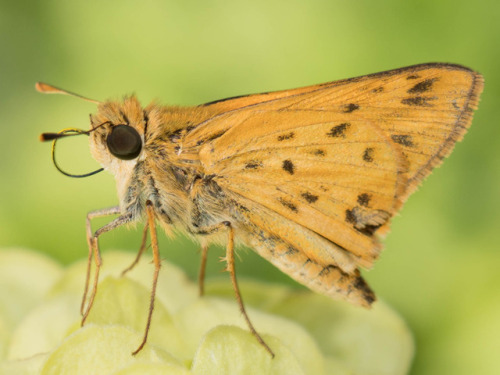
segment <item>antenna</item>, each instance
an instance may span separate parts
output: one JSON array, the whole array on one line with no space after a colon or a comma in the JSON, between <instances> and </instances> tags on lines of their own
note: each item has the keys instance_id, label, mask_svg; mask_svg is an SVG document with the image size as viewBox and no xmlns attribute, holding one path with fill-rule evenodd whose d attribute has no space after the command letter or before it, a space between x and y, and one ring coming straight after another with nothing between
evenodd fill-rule
<instances>
[{"instance_id":1,"label":"antenna","mask_svg":"<svg viewBox=\"0 0 500 375\"><path fill-rule=\"evenodd\" d=\"M36 90L42 93L51 94L61 94L76 97L95 104L99 104L102 103L96 100L90 99L77 94L64 90L42 82L37 82L35 85Z\"/></svg>"}]
</instances>

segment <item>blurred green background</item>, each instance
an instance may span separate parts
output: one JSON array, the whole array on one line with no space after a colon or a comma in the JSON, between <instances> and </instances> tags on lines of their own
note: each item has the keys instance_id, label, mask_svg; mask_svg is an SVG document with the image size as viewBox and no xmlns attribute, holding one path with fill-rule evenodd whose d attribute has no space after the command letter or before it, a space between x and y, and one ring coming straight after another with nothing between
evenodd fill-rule
<instances>
[{"instance_id":1,"label":"blurred green background","mask_svg":"<svg viewBox=\"0 0 500 375\"><path fill-rule=\"evenodd\" d=\"M167 104L194 105L224 97L303 86L426 62L451 62L466 65L485 75L485 90L471 130L449 159L421 187L394 221L382 258L366 277L380 297L400 311L415 333L417 348L412 374L500 374L498 355L500 351L500 149L500 66L500 3L495 1L429 0L386 1L296 0L212 1L112 1L82 0L19 1L1 0L0 5L0 247L22 246L36 249L66 263L87 255L84 222L86 211L117 204L113 177L104 173L85 179L71 179L57 173L50 160L50 145L38 142L39 132L56 131L69 126L88 128L88 114L95 111L95 105L67 97L36 94L33 83L41 80L101 101L135 92L144 104L156 98ZM181 265L195 278L199 258L196 245L183 238L173 241L161 236L162 257ZM244 251L238 264L239 274L286 283L292 281L250 251ZM62 151L61 164L76 172L85 172L97 166L89 158L85 139L78 138ZM115 230L101 239L102 249L117 248L136 250L140 241L140 228ZM208 273L218 276L222 267L218 260L223 251L212 250ZM96 220L96 227L107 222Z\"/></svg>"}]
</instances>

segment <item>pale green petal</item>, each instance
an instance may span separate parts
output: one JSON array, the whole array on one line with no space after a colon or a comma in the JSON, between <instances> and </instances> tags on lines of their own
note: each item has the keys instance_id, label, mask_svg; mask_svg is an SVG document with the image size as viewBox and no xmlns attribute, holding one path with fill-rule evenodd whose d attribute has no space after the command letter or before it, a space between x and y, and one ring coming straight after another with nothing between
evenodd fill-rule
<instances>
[{"instance_id":1,"label":"pale green petal","mask_svg":"<svg viewBox=\"0 0 500 375\"><path fill-rule=\"evenodd\" d=\"M412 336L406 324L399 315L379 300L371 310L351 305L343 301L336 301L324 296L306 291L293 292L288 288L255 281L240 281L240 286L245 302L269 312L287 317L307 328L308 332L313 336L328 360L329 374L334 369L341 374L354 372L361 375L398 375L407 374L412 362L414 347ZM228 297L234 294L231 285L223 280L216 280L207 284L207 291Z\"/></svg>"},{"instance_id":2,"label":"pale green petal","mask_svg":"<svg viewBox=\"0 0 500 375\"><path fill-rule=\"evenodd\" d=\"M126 368L113 373L110 375L190 375L193 373L183 367L174 363L149 363L145 362L143 363L135 363L131 365Z\"/></svg>"},{"instance_id":3,"label":"pale green petal","mask_svg":"<svg viewBox=\"0 0 500 375\"><path fill-rule=\"evenodd\" d=\"M233 325L248 331L248 327L235 302L209 297L204 297L179 312L174 318L179 329L183 334L189 346L193 351L207 331L213 327L224 325ZM275 337L292 352L306 373L319 374L324 373L323 357L319 348L310 335L299 325L289 320L261 312L251 308L247 311L257 331L262 335ZM259 352L266 353L263 347L259 345ZM258 344L254 337L254 343Z\"/></svg>"},{"instance_id":4,"label":"pale green petal","mask_svg":"<svg viewBox=\"0 0 500 375\"><path fill-rule=\"evenodd\" d=\"M26 358L42 353L48 352L52 350L63 340L71 326L80 321L79 306L79 298L66 295L58 298L47 301L31 311L16 329L12 335L7 357L11 360Z\"/></svg>"},{"instance_id":5,"label":"pale green petal","mask_svg":"<svg viewBox=\"0 0 500 375\"><path fill-rule=\"evenodd\" d=\"M219 326L209 332L203 339L193 362L192 371L194 375L242 375L246 374L251 375L255 374L264 375L288 375L319 374L313 370L301 368L296 356L284 345L277 339L268 335L263 335L264 340L272 347L276 355L274 360L270 355L255 339L247 330L232 326Z\"/></svg>"},{"instance_id":6,"label":"pale green petal","mask_svg":"<svg viewBox=\"0 0 500 375\"><path fill-rule=\"evenodd\" d=\"M355 375L356 373L340 360L332 357L327 356L326 358L325 356L325 362L326 374L343 375Z\"/></svg>"},{"instance_id":7,"label":"pale green petal","mask_svg":"<svg viewBox=\"0 0 500 375\"><path fill-rule=\"evenodd\" d=\"M35 252L23 249L4 249L0 251L0 316L2 316L8 330L12 330L28 312L40 302L54 282L60 277L62 270L61 266L47 257L39 254Z\"/></svg>"},{"instance_id":8,"label":"pale green petal","mask_svg":"<svg viewBox=\"0 0 500 375\"><path fill-rule=\"evenodd\" d=\"M114 324L127 327L142 334L145 330L150 300L150 290L138 283L126 278L116 278L108 276L100 283L95 301L86 322L104 325ZM163 306L159 299L155 303L154 312L148 338L148 344L158 346L179 358L188 358L188 353L183 336L176 328L169 313ZM136 341L135 347L139 345L140 341ZM136 348L131 347L128 351L132 351Z\"/></svg>"},{"instance_id":9,"label":"pale green petal","mask_svg":"<svg viewBox=\"0 0 500 375\"><path fill-rule=\"evenodd\" d=\"M240 290L246 304L250 306L268 311L272 311L273 307L288 299L291 291L289 287L282 285L265 283L241 277L238 279ZM234 299L234 291L231 284L227 278L218 278L209 280L206 284L206 295L214 295L223 296L229 299Z\"/></svg>"},{"instance_id":10,"label":"pale green petal","mask_svg":"<svg viewBox=\"0 0 500 375\"><path fill-rule=\"evenodd\" d=\"M197 287L180 268L166 261L162 261L159 277L156 296L170 313L174 313L184 306L190 303L198 298L198 292ZM151 289L154 267L151 260L151 255L145 254L141 260L131 271L126 274L127 277L138 282L150 290ZM135 254L116 251L107 252L104 260L110 268L109 272L115 276L119 276L123 270L129 266L135 258Z\"/></svg>"},{"instance_id":11,"label":"pale green petal","mask_svg":"<svg viewBox=\"0 0 500 375\"><path fill-rule=\"evenodd\" d=\"M197 298L197 288L187 277L181 269L167 262L163 262L158 281L157 297L171 313L175 312L179 309ZM87 260L83 259L68 267L65 273L51 291L51 295L65 294L65 293L82 295L84 286L87 264ZM107 276L119 277L123 271L131 265L135 258L135 253L119 251L111 251L107 250L103 255L100 279L101 281ZM130 271L125 276L141 284L150 290L151 287L154 267L151 261L151 255L145 254L137 265Z\"/></svg>"},{"instance_id":12,"label":"pale green petal","mask_svg":"<svg viewBox=\"0 0 500 375\"><path fill-rule=\"evenodd\" d=\"M48 354L40 354L25 359L5 362L0 364L0 374L5 375L39 375L42 368L48 357Z\"/></svg>"},{"instance_id":13,"label":"pale green petal","mask_svg":"<svg viewBox=\"0 0 500 375\"><path fill-rule=\"evenodd\" d=\"M100 374L109 374L125 368L135 363L165 363L167 358L165 354L156 350L151 346L147 346L136 356L131 356L131 348L135 348L137 344L141 339L141 335L129 329L119 326L101 326L90 324L68 337L49 357L43 368L41 375L77 375ZM171 357L167 363L176 363ZM176 365L182 366L181 362Z\"/></svg>"},{"instance_id":14,"label":"pale green petal","mask_svg":"<svg viewBox=\"0 0 500 375\"><path fill-rule=\"evenodd\" d=\"M11 337L11 333L9 329L7 327L3 317L0 314L0 360L4 358L6 355Z\"/></svg>"},{"instance_id":15,"label":"pale green petal","mask_svg":"<svg viewBox=\"0 0 500 375\"><path fill-rule=\"evenodd\" d=\"M302 324L315 338L326 355L338 359L357 374L364 375L399 375L408 373L413 355L414 345L412 337L408 327L401 317L382 302L377 300L372 309L366 309L350 305L342 301L335 301L320 295L309 293L295 293L288 301L281 304L274 311Z\"/></svg>"}]
</instances>

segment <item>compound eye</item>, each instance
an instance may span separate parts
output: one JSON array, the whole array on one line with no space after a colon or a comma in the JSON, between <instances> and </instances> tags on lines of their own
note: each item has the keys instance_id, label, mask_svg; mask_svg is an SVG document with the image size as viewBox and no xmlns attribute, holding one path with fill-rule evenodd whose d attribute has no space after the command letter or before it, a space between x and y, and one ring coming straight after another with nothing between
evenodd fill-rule
<instances>
[{"instance_id":1,"label":"compound eye","mask_svg":"<svg viewBox=\"0 0 500 375\"><path fill-rule=\"evenodd\" d=\"M123 160L130 160L136 158L140 154L142 147L142 141L140 135L133 127L125 125L115 125L112 129L107 138L107 146L112 155Z\"/></svg>"}]
</instances>

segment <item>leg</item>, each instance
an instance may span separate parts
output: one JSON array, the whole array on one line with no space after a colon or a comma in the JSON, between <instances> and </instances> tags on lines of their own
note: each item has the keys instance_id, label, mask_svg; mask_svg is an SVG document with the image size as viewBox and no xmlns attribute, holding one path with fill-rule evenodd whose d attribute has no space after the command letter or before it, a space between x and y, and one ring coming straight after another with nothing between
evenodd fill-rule
<instances>
[{"instance_id":1,"label":"leg","mask_svg":"<svg viewBox=\"0 0 500 375\"><path fill-rule=\"evenodd\" d=\"M201 251L201 260L198 279L199 291L199 295L200 297L204 295L204 283L206 266L208 250L208 246L205 242L202 246Z\"/></svg>"},{"instance_id":2,"label":"leg","mask_svg":"<svg viewBox=\"0 0 500 375\"><path fill-rule=\"evenodd\" d=\"M135 355L142 350L147 341L149 330L150 328L152 315L154 308L155 297L158 277L161 265L155 222L154 212L153 205L151 201L147 201L146 204L147 222L147 226L149 226L153 256L153 260L155 268L154 272L153 281L151 292L150 303L146 327L143 339L139 346L132 354Z\"/></svg>"},{"instance_id":3,"label":"leg","mask_svg":"<svg viewBox=\"0 0 500 375\"><path fill-rule=\"evenodd\" d=\"M143 253L146 248L147 235L148 231L148 223L147 221L143 229L143 234L139 251L135 259L129 267L122 271L121 276L123 277L128 272L134 268L138 263Z\"/></svg>"},{"instance_id":4,"label":"leg","mask_svg":"<svg viewBox=\"0 0 500 375\"><path fill-rule=\"evenodd\" d=\"M251 332L257 340L271 355L274 358L275 355L271 349L266 343L255 329L246 312L240 292L236 277L235 265L234 258L234 230L230 224L228 223L229 235L228 242L226 250L226 254L227 270L230 274L231 281L240 310L245 319L248 326Z\"/></svg>"},{"instance_id":5,"label":"leg","mask_svg":"<svg viewBox=\"0 0 500 375\"><path fill-rule=\"evenodd\" d=\"M201 228L201 227L196 228L197 234L211 234L223 229L225 229L229 231L227 247L226 248L226 259L227 267L226 269L230 274L231 281L240 310L251 332L257 340L271 355L274 359L274 353L255 329L246 312L237 281L236 276L234 257L234 229L229 221L225 221L214 226Z\"/></svg>"},{"instance_id":6,"label":"leg","mask_svg":"<svg viewBox=\"0 0 500 375\"><path fill-rule=\"evenodd\" d=\"M88 228L88 232L87 234L90 247L89 252L90 252L89 259L93 254L96 267L91 294L89 298L87 309L82 308L83 313L81 326L83 326L87 318L93 304L97 290L97 286L99 277L99 273L101 265L101 260L98 242L98 237L102 234L127 223L131 222L133 218L132 214L127 213L118 217L106 225L97 230L92 236L89 224ZM84 299L81 305L84 305L88 289L88 279L85 288Z\"/></svg>"},{"instance_id":7,"label":"leg","mask_svg":"<svg viewBox=\"0 0 500 375\"><path fill-rule=\"evenodd\" d=\"M93 251L94 247L92 239L93 236L91 226L91 220L95 218L113 215L120 213L120 208L117 206L113 207L92 211L87 214L86 223L86 234L89 251L88 258L86 276L84 291L81 305L80 310L81 315L85 314L84 313L84 307L87 295L90 278L91 263L92 259Z\"/></svg>"}]
</instances>

